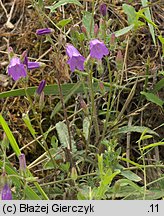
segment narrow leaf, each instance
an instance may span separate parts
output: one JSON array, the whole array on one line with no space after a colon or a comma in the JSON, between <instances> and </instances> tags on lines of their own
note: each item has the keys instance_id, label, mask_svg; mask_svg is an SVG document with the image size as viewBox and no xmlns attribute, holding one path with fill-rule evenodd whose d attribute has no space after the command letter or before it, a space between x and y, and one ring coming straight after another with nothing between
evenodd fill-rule
<instances>
[{"instance_id":1,"label":"narrow leaf","mask_svg":"<svg viewBox=\"0 0 164 216\"><path fill-rule=\"evenodd\" d=\"M23 114L22 118L24 122L29 130L33 137L35 137L36 132L35 132L34 128L33 128L30 120L28 114Z\"/></svg>"},{"instance_id":2,"label":"narrow leaf","mask_svg":"<svg viewBox=\"0 0 164 216\"><path fill-rule=\"evenodd\" d=\"M122 4L124 5L122 6L125 14L127 15L128 19L128 21L129 25L134 24L135 21L137 16L136 17L136 12L134 7L130 5L126 4Z\"/></svg>"},{"instance_id":3,"label":"narrow leaf","mask_svg":"<svg viewBox=\"0 0 164 216\"><path fill-rule=\"evenodd\" d=\"M87 11L85 11L83 16L82 21L83 25L86 29L88 36L91 37L94 35L94 17L93 19L92 13L91 13Z\"/></svg>"},{"instance_id":4,"label":"narrow leaf","mask_svg":"<svg viewBox=\"0 0 164 216\"><path fill-rule=\"evenodd\" d=\"M148 5L149 4L148 0L141 0L143 8L144 7L146 7L144 10L144 13L147 19L150 19L148 20L152 21L151 15L149 7L147 7ZM149 28L154 44L155 45L156 45L155 34L154 28L152 24L148 23Z\"/></svg>"},{"instance_id":5,"label":"narrow leaf","mask_svg":"<svg viewBox=\"0 0 164 216\"><path fill-rule=\"evenodd\" d=\"M0 123L4 131L5 131L6 135L7 136L11 146L13 149L13 150L17 156L18 157L21 153L21 152L17 143L11 131L6 122L1 114L0 115Z\"/></svg>"},{"instance_id":6,"label":"narrow leaf","mask_svg":"<svg viewBox=\"0 0 164 216\"><path fill-rule=\"evenodd\" d=\"M123 133L134 132L143 133L146 129L146 131L148 134L152 134L158 136L159 136L156 132L152 130L147 127L141 126L125 126L120 128L119 128L118 132L119 134Z\"/></svg>"},{"instance_id":7,"label":"narrow leaf","mask_svg":"<svg viewBox=\"0 0 164 216\"><path fill-rule=\"evenodd\" d=\"M64 147L68 147L69 145L69 136L68 129L66 124L60 121L60 123L59 121L56 125L56 128L60 142ZM74 147L73 149L75 150L75 142L72 136L71 138L72 146Z\"/></svg>"},{"instance_id":8,"label":"narrow leaf","mask_svg":"<svg viewBox=\"0 0 164 216\"><path fill-rule=\"evenodd\" d=\"M83 133L86 141L87 140L88 140L89 133L90 123L90 118L89 117L85 117L83 121Z\"/></svg>"},{"instance_id":9,"label":"narrow leaf","mask_svg":"<svg viewBox=\"0 0 164 216\"><path fill-rule=\"evenodd\" d=\"M50 12L53 12L58 8L69 3L70 4L74 4L78 6L83 7L81 3L77 0L61 0L55 4L51 6L45 7L48 8L52 11Z\"/></svg>"},{"instance_id":10,"label":"narrow leaf","mask_svg":"<svg viewBox=\"0 0 164 216\"><path fill-rule=\"evenodd\" d=\"M164 101L162 101L159 97L152 93L142 92L140 93L145 96L147 100L152 102L161 107L161 109L164 103Z\"/></svg>"}]
</instances>

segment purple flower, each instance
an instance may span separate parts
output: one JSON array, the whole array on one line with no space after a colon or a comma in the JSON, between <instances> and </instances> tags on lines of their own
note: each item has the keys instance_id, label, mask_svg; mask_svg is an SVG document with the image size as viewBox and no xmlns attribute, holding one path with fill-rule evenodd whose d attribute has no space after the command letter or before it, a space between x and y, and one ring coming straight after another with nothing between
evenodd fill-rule
<instances>
[{"instance_id":1,"label":"purple flower","mask_svg":"<svg viewBox=\"0 0 164 216\"><path fill-rule=\"evenodd\" d=\"M1 199L4 200L12 200L12 193L10 188L8 184L5 184L2 190L1 195Z\"/></svg>"},{"instance_id":2,"label":"purple flower","mask_svg":"<svg viewBox=\"0 0 164 216\"><path fill-rule=\"evenodd\" d=\"M105 3L102 3L100 6L100 14L105 17L107 13L107 8Z\"/></svg>"},{"instance_id":3,"label":"purple flower","mask_svg":"<svg viewBox=\"0 0 164 216\"><path fill-rule=\"evenodd\" d=\"M23 153L19 155L19 161L20 171L25 171L26 169L26 159L24 154Z\"/></svg>"},{"instance_id":4,"label":"purple flower","mask_svg":"<svg viewBox=\"0 0 164 216\"><path fill-rule=\"evenodd\" d=\"M105 56L109 54L109 51L103 42L102 42L97 39L94 39L90 41L90 56L93 58L95 58L99 60L103 58L103 56Z\"/></svg>"},{"instance_id":5,"label":"purple flower","mask_svg":"<svg viewBox=\"0 0 164 216\"><path fill-rule=\"evenodd\" d=\"M45 86L46 82L45 80L42 80L39 85L36 91L36 92L39 96L42 92Z\"/></svg>"},{"instance_id":6,"label":"purple flower","mask_svg":"<svg viewBox=\"0 0 164 216\"><path fill-rule=\"evenodd\" d=\"M11 58L8 68L8 73L15 81L21 78L22 77L26 77L27 75L27 73L24 65L20 60L18 57L14 57L12 58Z\"/></svg>"},{"instance_id":7,"label":"purple flower","mask_svg":"<svg viewBox=\"0 0 164 216\"><path fill-rule=\"evenodd\" d=\"M46 64L38 62L33 62L29 61L27 55L27 51L25 54L25 52L21 55L23 56L22 60L23 58L23 64L27 66L27 69L31 70L34 69L38 68ZM24 53L24 57L23 55Z\"/></svg>"},{"instance_id":8,"label":"purple flower","mask_svg":"<svg viewBox=\"0 0 164 216\"><path fill-rule=\"evenodd\" d=\"M69 59L67 62L69 65L72 72L77 68L78 69L82 71L84 70L84 63L85 59L73 45L69 44L66 47L66 54L68 55Z\"/></svg>"},{"instance_id":9,"label":"purple flower","mask_svg":"<svg viewBox=\"0 0 164 216\"><path fill-rule=\"evenodd\" d=\"M42 28L44 29L40 29L36 30L36 34L38 35L42 35L49 34L53 32L53 29L49 28Z\"/></svg>"}]
</instances>

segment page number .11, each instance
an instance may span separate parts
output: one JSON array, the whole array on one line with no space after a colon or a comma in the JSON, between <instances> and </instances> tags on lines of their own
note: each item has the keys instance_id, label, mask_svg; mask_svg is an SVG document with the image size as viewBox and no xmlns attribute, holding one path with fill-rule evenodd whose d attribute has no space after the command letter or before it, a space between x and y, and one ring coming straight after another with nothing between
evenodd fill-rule
<instances>
[{"instance_id":1,"label":"page number .11","mask_svg":"<svg viewBox=\"0 0 164 216\"><path fill-rule=\"evenodd\" d=\"M159 208L158 204L154 205L156 204L151 204L150 206L150 210L149 208L148 212L156 213L154 212L159 212Z\"/></svg>"}]
</instances>

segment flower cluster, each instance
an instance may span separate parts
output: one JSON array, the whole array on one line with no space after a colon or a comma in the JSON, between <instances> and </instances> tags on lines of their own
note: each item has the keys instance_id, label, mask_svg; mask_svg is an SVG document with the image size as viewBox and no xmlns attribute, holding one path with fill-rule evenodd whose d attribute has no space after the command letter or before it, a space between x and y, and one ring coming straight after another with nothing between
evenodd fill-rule
<instances>
[{"instance_id":1,"label":"flower cluster","mask_svg":"<svg viewBox=\"0 0 164 216\"><path fill-rule=\"evenodd\" d=\"M67 44L66 49L66 53L69 58L69 60L67 62L69 65L72 72L77 68L79 70L83 71L84 69L84 65L85 59L79 52L72 44ZM90 57L94 58L98 60L100 60L105 56L109 54L109 51L103 42L98 40L99 39L95 39L91 40L89 44L90 44Z\"/></svg>"}]
</instances>

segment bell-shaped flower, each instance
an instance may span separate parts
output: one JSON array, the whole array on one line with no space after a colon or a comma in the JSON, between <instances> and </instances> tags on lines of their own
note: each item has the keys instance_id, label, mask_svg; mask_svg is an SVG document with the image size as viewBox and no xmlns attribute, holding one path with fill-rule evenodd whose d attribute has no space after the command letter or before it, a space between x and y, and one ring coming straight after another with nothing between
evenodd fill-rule
<instances>
[{"instance_id":1,"label":"bell-shaped flower","mask_svg":"<svg viewBox=\"0 0 164 216\"><path fill-rule=\"evenodd\" d=\"M67 62L69 65L72 72L77 68L79 70L83 71L84 69L84 63L85 59L73 45L69 44L67 44L66 49L66 53L69 58L69 60Z\"/></svg>"},{"instance_id":2,"label":"bell-shaped flower","mask_svg":"<svg viewBox=\"0 0 164 216\"><path fill-rule=\"evenodd\" d=\"M103 58L103 56L105 56L109 54L109 50L107 48L105 44L97 39L94 39L90 41L90 56L93 58L95 58L99 60Z\"/></svg>"},{"instance_id":3,"label":"bell-shaped flower","mask_svg":"<svg viewBox=\"0 0 164 216\"><path fill-rule=\"evenodd\" d=\"M16 57L13 57L13 59L12 57L8 66L8 73L15 81L21 78L21 77L25 77L27 76L27 72L25 67L23 63L21 62L20 58Z\"/></svg>"},{"instance_id":4,"label":"bell-shaped flower","mask_svg":"<svg viewBox=\"0 0 164 216\"><path fill-rule=\"evenodd\" d=\"M1 194L1 199L4 200L12 200L12 193L10 188L8 184L6 183L3 188Z\"/></svg>"}]
</instances>

